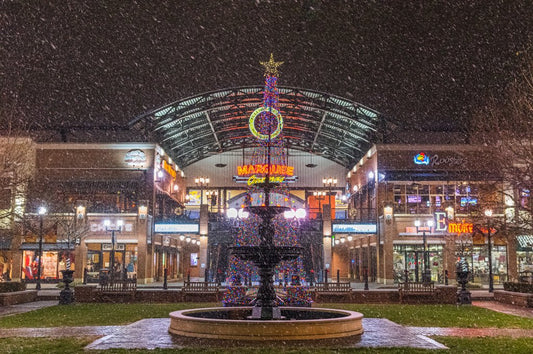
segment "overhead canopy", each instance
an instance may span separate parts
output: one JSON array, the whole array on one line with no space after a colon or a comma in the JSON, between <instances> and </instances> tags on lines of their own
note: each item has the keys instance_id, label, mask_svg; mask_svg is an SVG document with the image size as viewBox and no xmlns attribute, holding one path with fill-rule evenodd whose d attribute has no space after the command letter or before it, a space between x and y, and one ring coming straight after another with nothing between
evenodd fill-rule
<instances>
[{"instance_id":1,"label":"overhead canopy","mask_svg":"<svg viewBox=\"0 0 533 354\"><path fill-rule=\"evenodd\" d=\"M178 165L183 168L202 159L218 153L255 146L259 144L248 128L249 117L254 110L262 105L264 86L251 86L228 89L205 93L177 101L139 116L130 122L130 127L144 131L151 140L160 144ZM279 87L279 102L280 112L283 118L283 136L287 148L310 152L322 156L348 168L352 167L362 157L372 144L380 142L385 126L385 118L378 112L355 102L336 96L315 91L286 87Z\"/></svg>"}]
</instances>

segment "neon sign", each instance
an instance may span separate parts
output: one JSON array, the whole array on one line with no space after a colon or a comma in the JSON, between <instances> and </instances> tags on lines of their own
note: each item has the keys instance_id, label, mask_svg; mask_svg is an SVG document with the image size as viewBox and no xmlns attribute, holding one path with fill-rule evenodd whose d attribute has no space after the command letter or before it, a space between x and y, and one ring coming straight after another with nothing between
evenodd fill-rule
<instances>
[{"instance_id":1,"label":"neon sign","mask_svg":"<svg viewBox=\"0 0 533 354\"><path fill-rule=\"evenodd\" d=\"M414 156L414 163L418 165L429 165L430 160L428 155L423 152L420 153Z\"/></svg>"},{"instance_id":2,"label":"neon sign","mask_svg":"<svg viewBox=\"0 0 533 354\"><path fill-rule=\"evenodd\" d=\"M264 140L273 139L277 137L281 132L283 128L283 119L279 111L273 108L259 107L250 115L249 122L249 128L252 134L259 139ZM277 121L277 125L276 130L269 135L263 134L258 131L255 127L255 120L258 115L263 112L266 112L271 114L275 117Z\"/></svg>"},{"instance_id":3,"label":"neon sign","mask_svg":"<svg viewBox=\"0 0 533 354\"><path fill-rule=\"evenodd\" d=\"M247 182L248 186L251 186L258 183L264 183L266 179L267 178L263 176L259 176L253 175L248 178ZM282 183L286 180L284 176L270 176L269 178L269 182L272 183Z\"/></svg>"},{"instance_id":4,"label":"neon sign","mask_svg":"<svg viewBox=\"0 0 533 354\"><path fill-rule=\"evenodd\" d=\"M163 160L162 161L162 166L164 170L168 173L174 178L176 178L176 172L173 168L167 161Z\"/></svg>"},{"instance_id":5,"label":"neon sign","mask_svg":"<svg viewBox=\"0 0 533 354\"><path fill-rule=\"evenodd\" d=\"M237 166L237 172L238 176L247 176L255 174L265 174L287 176L294 176L294 166L281 165L273 164L275 165L270 165L270 169L268 164L258 164L256 165L247 165Z\"/></svg>"},{"instance_id":6,"label":"neon sign","mask_svg":"<svg viewBox=\"0 0 533 354\"><path fill-rule=\"evenodd\" d=\"M473 224L471 223L465 223L464 221L460 223L449 223L448 226L448 232L451 233L456 233L459 235L462 233L473 233Z\"/></svg>"}]
</instances>

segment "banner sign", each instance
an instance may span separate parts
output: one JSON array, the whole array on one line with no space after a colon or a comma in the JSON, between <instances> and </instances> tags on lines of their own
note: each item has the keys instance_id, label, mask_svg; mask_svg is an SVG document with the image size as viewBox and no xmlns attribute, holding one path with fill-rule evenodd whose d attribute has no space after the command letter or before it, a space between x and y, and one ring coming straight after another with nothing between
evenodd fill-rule
<instances>
[{"instance_id":1,"label":"banner sign","mask_svg":"<svg viewBox=\"0 0 533 354\"><path fill-rule=\"evenodd\" d=\"M168 224L156 223L155 226L155 232L160 233L198 233L199 231L199 224Z\"/></svg>"},{"instance_id":2,"label":"banner sign","mask_svg":"<svg viewBox=\"0 0 533 354\"><path fill-rule=\"evenodd\" d=\"M332 227L332 232L335 233L351 233L368 234L372 234L377 232L377 225L375 224L333 224Z\"/></svg>"}]
</instances>

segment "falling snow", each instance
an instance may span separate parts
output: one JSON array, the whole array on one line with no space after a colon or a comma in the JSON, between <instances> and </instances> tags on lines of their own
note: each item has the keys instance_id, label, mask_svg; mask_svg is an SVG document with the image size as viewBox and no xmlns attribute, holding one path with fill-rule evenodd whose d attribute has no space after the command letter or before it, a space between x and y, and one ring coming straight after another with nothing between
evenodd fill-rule
<instances>
[{"instance_id":1,"label":"falling snow","mask_svg":"<svg viewBox=\"0 0 533 354\"><path fill-rule=\"evenodd\" d=\"M47 127L66 125L124 125L134 117L146 111L194 94L226 88L257 84L262 74L256 63L272 53L286 63L280 72L284 85L298 87L336 94L361 103L401 122L408 122L418 129L463 129L471 115L492 96L499 98L521 64L523 55L532 44L533 3L526 1L402 2L270 1L227 1L199 3L193 0L176 2L172 1L94 2L79 1L63 2L3 1L0 5L0 58L0 84L3 120L20 120Z\"/></svg>"}]
</instances>

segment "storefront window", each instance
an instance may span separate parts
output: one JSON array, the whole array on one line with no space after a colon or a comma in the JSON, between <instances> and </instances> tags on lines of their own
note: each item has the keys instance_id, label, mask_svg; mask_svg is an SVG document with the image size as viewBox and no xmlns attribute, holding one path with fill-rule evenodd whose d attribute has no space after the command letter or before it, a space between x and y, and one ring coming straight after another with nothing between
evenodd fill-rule
<instances>
[{"instance_id":1,"label":"storefront window","mask_svg":"<svg viewBox=\"0 0 533 354\"><path fill-rule=\"evenodd\" d=\"M412 282L420 282L424 268L424 253L422 245L394 245L393 260L394 282L401 282L405 281L405 271L408 270L408 279ZM442 245L428 245L429 261L429 267L431 271L431 280L438 283L443 283L443 272L442 249Z\"/></svg>"},{"instance_id":2,"label":"storefront window","mask_svg":"<svg viewBox=\"0 0 533 354\"><path fill-rule=\"evenodd\" d=\"M487 284L489 283L489 272L488 249L488 245L481 246L473 246L471 255L472 275L474 283ZM493 282L496 284L501 284L507 280L507 246L493 246L492 253L492 264Z\"/></svg>"},{"instance_id":3,"label":"storefront window","mask_svg":"<svg viewBox=\"0 0 533 354\"><path fill-rule=\"evenodd\" d=\"M447 206L451 204L458 213L471 211L477 208L478 201L479 189L476 184L458 182L444 185L436 183L418 184L396 184L392 186L394 202L394 212L401 214L405 213L410 214L433 213L431 212L442 210Z\"/></svg>"},{"instance_id":4,"label":"storefront window","mask_svg":"<svg viewBox=\"0 0 533 354\"><path fill-rule=\"evenodd\" d=\"M86 264L87 273L86 274L88 282L97 282L101 271L108 271L111 266L111 244L87 244L88 250ZM115 272L123 274L125 271L128 278L135 278L137 274L137 246L133 244L116 244L114 254L114 262Z\"/></svg>"},{"instance_id":5,"label":"storefront window","mask_svg":"<svg viewBox=\"0 0 533 354\"><path fill-rule=\"evenodd\" d=\"M50 280L62 279L62 274L60 271L66 269L68 255L68 251L43 251L43 255L41 263L41 279ZM38 259L37 252L33 251L23 251L23 255L22 278L26 280L32 280L37 279L38 269ZM74 253L71 251L70 256L71 262L70 269L74 270Z\"/></svg>"}]
</instances>

